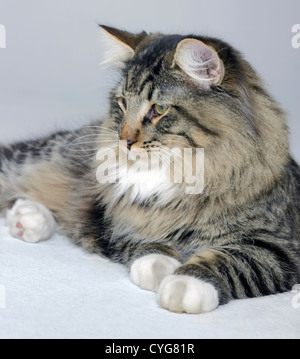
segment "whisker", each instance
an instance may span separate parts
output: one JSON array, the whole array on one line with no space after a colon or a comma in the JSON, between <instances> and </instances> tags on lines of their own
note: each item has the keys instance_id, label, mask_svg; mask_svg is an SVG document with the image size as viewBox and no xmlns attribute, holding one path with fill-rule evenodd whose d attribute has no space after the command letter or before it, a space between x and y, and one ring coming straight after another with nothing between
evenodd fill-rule
<instances>
[{"instance_id":1,"label":"whisker","mask_svg":"<svg viewBox=\"0 0 300 359\"><path fill-rule=\"evenodd\" d=\"M100 148L97 147L93 148L85 149L69 149L68 152L69 153L86 152L96 151Z\"/></svg>"},{"instance_id":2,"label":"whisker","mask_svg":"<svg viewBox=\"0 0 300 359\"><path fill-rule=\"evenodd\" d=\"M92 154L88 154L76 155L72 155L72 158L80 158L89 157L96 156L96 152Z\"/></svg>"},{"instance_id":3,"label":"whisker","mask_svg":"<svg viewBox=\"0 0 300 359\"><path fill-rule=\"evenodd\" d=\"M115 133L119 133L117 131L103 126L87 126L84 128L92 128L99 129L100 131L104 131L103 130Z\"/></svg>"},{"instance_id":4,"label":"whisker","mask_svg":"<svg viewBox=\"0 0 300 359\"><path fill-rule=\"evenodd\" d=\"M95 135L84 135L86 136L82 136L75 139L71 142L69 143L65 150L66 152L70 146L71 146L77 141L81 140L81 139L93 136L95 137Z\"/></svg>"},{"instance_id":5,"label":"whisker","mask_svg":"<svg viewBox=\"0 0 300 359\"><path fill-rule=\"evenodd\" d=\"M70 148L69 147L68 152L88 152L96 150L95 151L102 149L111 148L116 148L119 146L115 144L111 144L111 146L106 146L108 145L102 146L93 147L85 148L80 148L76 149Z\"/></svg>"}]
</instances>

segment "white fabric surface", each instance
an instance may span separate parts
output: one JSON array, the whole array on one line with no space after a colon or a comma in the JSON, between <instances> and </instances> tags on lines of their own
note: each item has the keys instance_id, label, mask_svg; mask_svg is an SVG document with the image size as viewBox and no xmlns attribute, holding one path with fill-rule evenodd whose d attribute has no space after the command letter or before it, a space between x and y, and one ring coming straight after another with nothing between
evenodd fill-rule
<instances>
[{"instance_id":1,"label":"white fabric surface","mask_svg":"<svg viewBox=\"0 0 300 359\"><path fill-rule=\"evenodd\" d=\"M203 315L181 315L168 312L158 307L154 293L143 291L133 285L130 281L126 268L94 255L87 254L61 235L57 235L49 241L33 245L25 243L10 236L4 224L4 220L0 219L0 338L110 338L114 339L129 338L169 339L224 338L300 338L300 308L294 308L292 303L295 293L288 293L256 299L234 301L227 305L221 307L214 312ZM2 308L4 304L4 287L6 292L6 308Z\"/></svg>"}]
</instances>

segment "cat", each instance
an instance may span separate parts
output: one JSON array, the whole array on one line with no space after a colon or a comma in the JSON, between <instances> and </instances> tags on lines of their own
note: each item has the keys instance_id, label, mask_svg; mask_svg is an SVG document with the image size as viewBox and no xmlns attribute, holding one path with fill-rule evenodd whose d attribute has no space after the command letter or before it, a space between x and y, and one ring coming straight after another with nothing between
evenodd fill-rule
<instances>
[{"instance_id":1,"label":"cat","mask_svg":"<svg viewBox=\"0 0 300 359\"><path fill-rule=\"evenodd\" d=\"M106 62L118 67L121 78L110 94L110 110L104 121L96 121L75 131L57 132L48 137L0 147L0 209L7 212L7 224L13 236L34 243L50 238L58 229L87 251L107 257L129 267L131 281L143 289L156 292L158 302L161 307L174 312L201 313L209 312L234 299L251 298L288 291L300 280L300 169L289 153L288 132L284 113L266 91L258 75L240 53L228 44L218 39L192 35L187 36L139 33L135 34L105 26L101 27L110 44L110 52ZM201 193L188 193L185 177L181 183L165 182L164 154L174 148L185 149L204 149L204 186ZM123 152L132 166L140 153L150 155L156 152L163 165L138 171L134 167L126 172L120 159ZM111 183L102 181L105 172L99 171L104 162L111 177L118 173L119 179ZM189 159L192 167L198 163L194 151ZM108 153L116 155L104 157Z\"/></svg>"}]
</instances>

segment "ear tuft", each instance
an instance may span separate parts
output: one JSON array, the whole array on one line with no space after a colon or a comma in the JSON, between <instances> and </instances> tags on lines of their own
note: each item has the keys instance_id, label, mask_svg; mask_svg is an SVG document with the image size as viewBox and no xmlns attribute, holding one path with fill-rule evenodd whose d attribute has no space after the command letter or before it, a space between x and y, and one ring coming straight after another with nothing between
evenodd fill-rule
<instances>
[{"instance_id":1,"label":"ear tuft","mask_svg":"<svg viewBox=\"0 0 300 359\"><path fill-rule=\"evenodd\" d=\"M224 77L224 66L216 51L211 47L196 39L192 39L188 38L181 41L178 46L175 55L173 65L177 64L186 74L195 80L204 87L208 88L213 85L220 85Z\"/></svg>"},{"instance_id":2,"label":"ear tuft","mask_svg":"<svg viewBox=\"0 0 300 359\"><path fill-rule=\"evenodd\" d=\"M146 36L148 36L146 32L143 32L139 34L134 34L124 31L103 25L99 25L105 35L104 40L107 44L107 52L104 61L101 63L115 66L123 69L125 63L134 57L136 49Z\"/></svg>"}]
</instances>

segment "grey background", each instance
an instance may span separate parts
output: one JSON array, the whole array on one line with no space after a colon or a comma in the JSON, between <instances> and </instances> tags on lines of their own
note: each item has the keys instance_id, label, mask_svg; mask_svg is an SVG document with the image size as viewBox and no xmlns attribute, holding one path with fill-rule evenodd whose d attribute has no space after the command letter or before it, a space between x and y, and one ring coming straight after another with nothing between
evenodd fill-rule
<instances>
[{"instance_id":1,"label":"grey background","mask_svg":"<svg viewBox=\"0 0 300 359\"><path fill-rule=\"evenodd\" d=\"M300 161L300 144L298 138L300 131L299 117L300 113L300 49L292 48L292 25L300 23L300 0L275 1L269 0L205 0L74 0L0 0L0 24L5 25L7 33L7 49L0 49L0 142L7 142L42 135L58 129L77 127L82 124L101 117L106 113L108 91L117 79L117 73L103 69L100 65L104 48L97 25L98 22L132 31L141 31L173 33L194 33L220 37L240 50L262 76L268 89L288 113L292 152Z\"/></svg>"}]
</instances>

